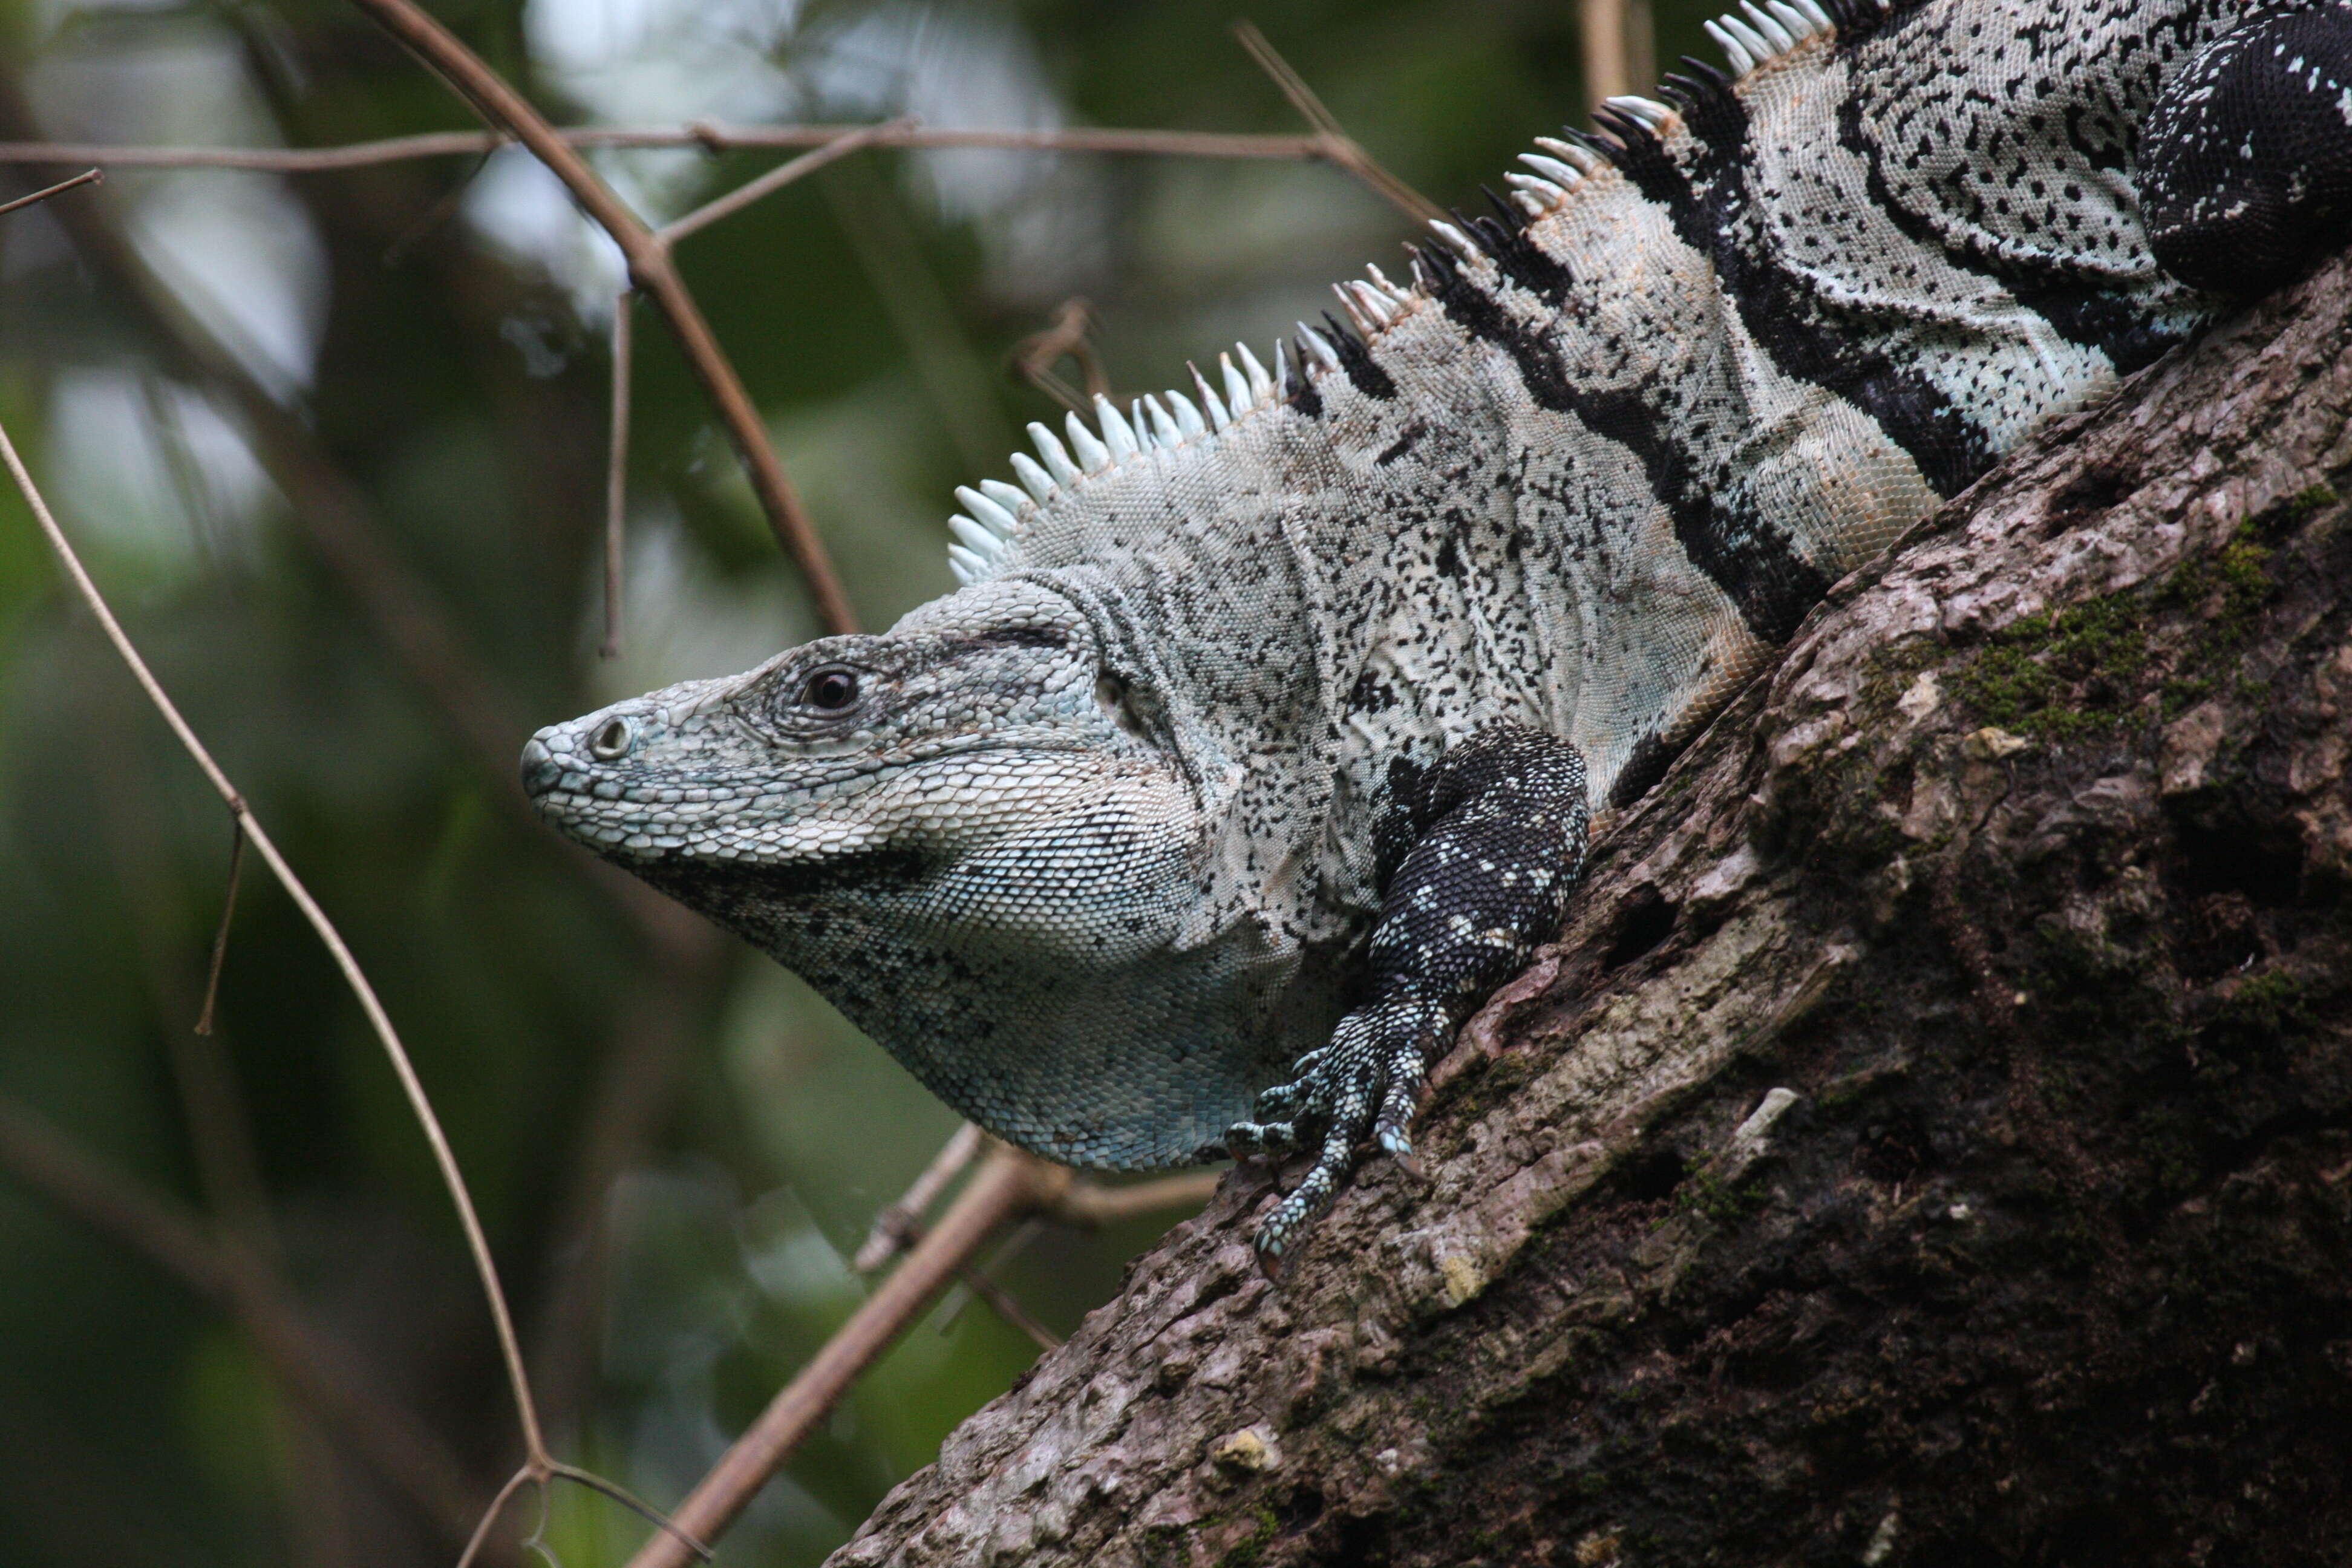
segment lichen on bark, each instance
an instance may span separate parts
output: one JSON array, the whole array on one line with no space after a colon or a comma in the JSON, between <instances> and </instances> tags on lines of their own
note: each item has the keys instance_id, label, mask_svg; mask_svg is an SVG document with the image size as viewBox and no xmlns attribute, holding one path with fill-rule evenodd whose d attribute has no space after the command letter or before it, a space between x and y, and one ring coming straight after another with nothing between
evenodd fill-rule
<instances>
[{"instance_id":1,"label":"lichen on bark","mask_svg":"<svg viewBox=\"0 0 2352 1568\"><path fill-rule=\"evenodd\" d=\"M2343 1563L2352 1548L2352 270L2339 263L2226 323L2020 452L1830 600L1646 801L1606 829L1571 928L1466 1028L1427 1111L1423 1178L1371 1163L1276 1284L1259 1276L1245 1244L1268 1174L1237 1172L1210 1208L1135 1264L1121 1293L888 1498L835 1564L2054 1563Z\"/></svg>"}]
</instances>

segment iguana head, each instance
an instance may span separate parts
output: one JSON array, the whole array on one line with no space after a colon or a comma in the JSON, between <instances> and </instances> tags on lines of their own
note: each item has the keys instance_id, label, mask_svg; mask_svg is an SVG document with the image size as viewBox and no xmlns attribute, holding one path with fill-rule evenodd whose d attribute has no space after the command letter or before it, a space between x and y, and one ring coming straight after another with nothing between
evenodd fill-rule
<instances>
[{"instance_id":1,"label":"iguana head","mask_svg":"<svg viewBox=\"0 0 2352 1568\"><path fill-rule=\"evenodd\" d=\"M560 829L760 946L806 978L956 1108L1005 1135L1076 1163L1144 1165L1192 1158L1243 1110L1268 1068L1264 1014L1286 968L1253 931L1200 931L1193 898L1209 841L1200 801L1177 754L1158 740L1106 637L1070 597L1042 583L1013 576L982 583L919 609L884 635L826 637L788 651L742 676L674 686L539 731L523 753L524 786L541 814ZM1101 1071L1107 1053L1146 1063L1126 1076Z\"/></svg>"}]
</instances>

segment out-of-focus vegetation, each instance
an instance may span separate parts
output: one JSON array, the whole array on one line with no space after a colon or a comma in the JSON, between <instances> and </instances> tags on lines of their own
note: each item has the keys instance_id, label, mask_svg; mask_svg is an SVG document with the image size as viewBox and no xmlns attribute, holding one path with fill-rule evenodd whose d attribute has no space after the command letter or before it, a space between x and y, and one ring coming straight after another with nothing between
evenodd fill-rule
<instances>
[{"instance_id":1,"label":"out-of-focus vegetation","mask_svg":"<svg viewBox=\"0 0 2352 1568\"><path fill-rule=\"evenodd\" d=\"M641 312L625 650L596 658L606 350L615 261L535 163L513 151L333 174L125 171L47 209L0 218L0 413L146 653L349 936L406 1036L482 1205L563 1455L672 1503L862 1295L847 1254L955 1125L952 1117L789 975L625 894L520 814L506 779L530 729L659 683L738 669L814 630L805 603L658 319ZM209 1043L191 1035L228 869L229 824L59 584L14 493L0 498L0 1103L34 1111L126 1180L248 1239L378 1398L421 1419L485 1498L516 1457L486 1316L419 1135L353 1003L280 892L247 876ZM1022 423L1059 411L1004 372L1010 347L1083 294L1119 388L1164 386L1238 335L1258 345L1328 306L1327 282L1396 256L1406 221L1334 170L1315 166L958 152L861 154L687 242L682 258L872 627L947 587L949 489L1003 468ZM0 1563L446 1563L447 1536L282 1396L236 1324L110 1235L0 1172ZM881 0L463 0L436 11L562 121L857 120L910 111L939 126L1098 124L1292 132L1295 116L1230 37L1231 0L1110 5ZM0 140L315 145L474 123L437 79L335 0L0 0ZM1465 204L1538 134L1581 112L1574 11L1568 0L1265 0L1247 10L1376 157L1435 200ZM726 1543L726 1563L813 1563L1035 1354L1031 1342L978 1306L936 1314L875 1370ZM1032 1312L1066 1333L1156 1229L1039 1236L998 1271ZM672 216L777 160L663 152L599 155L604 172L652 216ZM622 1559L643 1524L576 1489L554 1500L549 1540L572 1568ZM1660 15L1661 57L1700 45L1695 5ZM354 565L320 543L337 527L383 552ZM583 1265L581 1216L602 1213L610 1244ZM69 170L0 170L9 195Z\"/></svg>"}]
</instances>

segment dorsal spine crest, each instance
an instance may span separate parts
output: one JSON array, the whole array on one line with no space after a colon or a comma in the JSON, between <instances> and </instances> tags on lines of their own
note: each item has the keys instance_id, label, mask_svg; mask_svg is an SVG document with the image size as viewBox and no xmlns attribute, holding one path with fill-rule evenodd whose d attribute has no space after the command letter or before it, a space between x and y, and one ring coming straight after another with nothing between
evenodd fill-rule
<instances>
[{"instance_id":1,"label":"dorsal spine crest","mask_svg":"<svg viewBox=\"0 0 2352 1568\"><path fill-rule=\"evenodd\" d=\"M1593 115L1608 138L1570 127L1517 160L1532 173L1508 173L1509 197L1485 191L1501 217L1454 216L1429 225L1441 247L1412 247L1413 286L1402 288L1369 266L1367 278L1333 286L1353 331L1326 313L1327 331L1297 322L1296 374L1279 340L1271 376L1244 343L1219 356L1223 397L1192 365L1198 404L1175 389L1137 399L1125 416L1105 396L1093 399L1099 435L1074 412L1066 419L1069 450L1041 424L1028 426L1043 464L1015 454L1012 467L1035 510L1069 499L1092 476L1112 472L1153 451L1215 440L1235 424L1281 403L1313 416L1321 409L1314 380L1338 370L1371 397L1393 396L1396 386L1371 353L1385 334L1443 289L1472 287L1490 295L1508 282L1556 306L1564 301L1574 279L1536 236L1544 221L1560 216L1593 177L1617 163L1666 157L1665 143L1680 130L1711 142L1707 132L1738 115L1732 98L1748 78L1844 33L1862 35L1889 16L1896 0L1739 0L1738 8L1703 25L1726 56L1728 70L1684 56L1688 73L1666 76L1658 100L1630 95L1610 98ZM1008 565L1012 542L1026 531L1022 509L991 498L990 486L1017 497L1012 487L990 480L979 491L959 490L968 512L950 519L950 563L961 580L971 583ZM975 493L992 511L972 505Z\"/></svg>"}]
</instances>

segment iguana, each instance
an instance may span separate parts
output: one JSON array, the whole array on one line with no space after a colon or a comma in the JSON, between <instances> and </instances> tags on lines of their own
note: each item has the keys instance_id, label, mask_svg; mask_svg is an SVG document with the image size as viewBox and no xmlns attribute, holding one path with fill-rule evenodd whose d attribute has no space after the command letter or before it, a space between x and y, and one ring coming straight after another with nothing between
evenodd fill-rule
<instances>
[{"instance_id":1,"label":"iguana","mask_svg":"<svg viewBox=\"0 0 2352 1568\"><path fill-rule=\"evenodd\" d=\"M1312 1144L1313 1166L1261 1221L1255 1245L1278 1255L1343 1180L1363 1139L1404 1156L1427 1068L1471 1009L1560 929L1595 812L1636 801L1832 584L2053 417L2098 398L2242 296L2288 277L2352 216L2352 0L1760 0L1707 25L1730 69L1693 60L1653 99L1611 99L1590 131L1539 141L1495 216L1437 223L1399 283L1377 270L1336 290L1348 320L1301 326L1266 368L1243 346L1178 390L1034 434L1039 455L960 495L950 556L965 585L877 635L823 637L735 678L684 683L538 732L523 755L526 787L550 822L795 968L957 1110L1021 1147L1086 1167L1141 1167Z\"/></svg>"}]
</instances>

